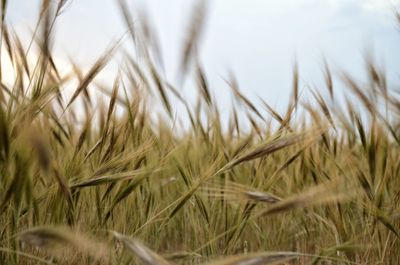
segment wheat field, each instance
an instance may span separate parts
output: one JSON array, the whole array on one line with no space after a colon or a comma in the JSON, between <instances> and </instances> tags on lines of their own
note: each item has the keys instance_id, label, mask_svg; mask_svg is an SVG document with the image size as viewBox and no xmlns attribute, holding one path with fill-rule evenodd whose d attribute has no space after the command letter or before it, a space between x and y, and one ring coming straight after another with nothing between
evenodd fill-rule
<instances>
[{"instance_id":1,"label":"wheat field","mask_svg":"<svg viewBox=\"0 0 400 265\"><path fill-rule=\"evenodd\" d=\"M117 1L127 30L124 37L130 49L122 48L120 40L111 44L101 57L85 70L71 62L70 72L61 73L52 55L53 26L68 1L43 0L38 21L29 44L24 43L5 20L7 1L2 1L1 42L1 63L8 62L16 76L10 84L3 82L5 70L1 71L0 106L0 264L138 264L153 265L186 264L236 265L285 264L400 264L400 90L388 88L385 73L372 60L366 60L365 70L370 82L359 82L345 72L333 73L327 62L324 69L325 85L308 90L310 96L302 97L297 63L293 68L292 95L287 101L287 110L282 113L272 108L264 98L255 102L242 92L233 74L226 79L235 100L228 118L222 115L203 67L198 59L197 48L206 9L201 5L188 28L186 42L180 60L182 78L192 79L197 89L196 102L190 103L163 75L159 68L157 42L153 39L150 22L145 20L136 24L124 1ZM124 59L111 85L98 82L97 78L112 59L122 54ZM335 89L338 78L345 85L345 90ZM183 113L174 111L177 104L183 106ZM188 120L181 126L177 120ZM33 56L32 49L39 51Z\"/></svg>"}]
</instances>

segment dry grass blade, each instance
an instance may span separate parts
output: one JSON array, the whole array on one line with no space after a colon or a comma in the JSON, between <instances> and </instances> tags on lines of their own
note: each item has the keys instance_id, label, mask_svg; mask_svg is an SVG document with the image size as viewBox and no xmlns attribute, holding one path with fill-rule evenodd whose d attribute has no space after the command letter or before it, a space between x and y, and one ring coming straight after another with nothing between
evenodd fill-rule
<instances>
[{"instance_id":1,"label":"dry grass blade","mask_svg":"<svg viewBox=\"0 0 400 265\"><path fill-rule=\"evenodd\" d=\"M293 78L292 83L293 81L292 87L293 85L292 91L293 95L292 101L293 99L294 108L297 108L299 97L299 73L297 60L295 60L293 68Z\"/></svg>"},{"instance_id":2,"label":"dry grass blade","mask_svg":"<svg viewBox=\"0 0 400 265\"><path fill-rule=\"evenodd\" d=\"M182 104L184 104L186 108L189 108L189 105L188 104L177 89L178 88L176 88L172 85L169 83L166 84L167 87L180 102L182 102Z\"/></svg>"},{"instance_id":3,"label":"dry grass blade","mask_svg":"<svg viewBox=\"0 0 400 265\"><path fill-rule=\"evenodd\" d=\"M14 58L13 50L14 50L12 45L11 42L8 28L6 24L4 24L3 27L2 31L5 44L7 52L10 58L12 64L14 64L15 63Z\"/></svg>"},{"instance_id":4,"label":"dry grass blade","mask_svg":"<svg viewBox=\"0 0 400 265\"><path fill-rule=\"evenodd\" d=\"M37 155L38 161L40 165L44 170L48 170L51 162L51 154L49 148L49 146L37 130L30 130L30 135L32 146L35 151Z\"/></svg>"},{"instance_id":5,"label":"dry grass blade","mask_svg":"<svg viewBox=\"0 0 400 265\"><path fill-rule=\"evenodd\" d=\"M54 22L53 17L53 7L52 3L48 0L44 0L42 1L41 10L41 18L44 18L42 29L42 38L41 40L40 47L42 50L43 55L42 64L46 64L48 59L49 59L50 54L51 36L51 32L53 25Z\"/></svg>"},{"instance_id":6,"label":"dry grass blade","mask_svg":"<svg viewBox=\"0 0 400 265\"><path fill-rule=\"evenodd\" d=\"M153 251L148 248L137 240L123 235L114 231L112 231L113 236L117 239L122 242L125 248L130 252L137 256L143 264L148 265L170 265L173 264L169 262L165 259Z\"/></svg>"},{"instance_id":7,"label":"dry grass blade","mask_svg":"<svg viewBox=\"0 0 400 265\"><path fill-rule=\"evenodd\" d=\"M304 150L308 147L306 144L306 146L302 148L291 156L268 178L266 182L265 187L269 187L274 183L281 172L289 166L304 153Z\"/></svg>"},{"instance_id":8,"label":"dry grass blade","mask_svg":"<svg viewBox=\"0 0 400 265\"><path fill-rule=\"evenodd\" d=\"M233 74L231 74L230 77L230 82L226 81L227 83L233 91L235 95L236 96L253 112L262 120L264 121L264 118L251 101L242 94L239 89L238 83Z\"/></svg>"},{"instance_id":9,"label":"dry grass blade","mask_svg":"<svg viewBox=\"0 0 400 265\"><path fill-rule=\"evenodd\" d=\"M28 60L27 56L25 56L25 52L21 41L17 34L14 31L13 33L15 46L15 50L17 51L19 59L21 62L28 77L30 78L31 75L29 67Z\"/></svg>"},{"instance_id":10,"label":"dry grass blade","mask_svg":"<svg viewBox=\"0 0 400 265\"><path fill-rule=\"evenodd\" d=\"M165 108L167 111L170 117L172 118L172 108L166 92L166 88L165 87L164 82L160 76L159 75L153 63L149 62L150 64L150 66L151 74L156 85L158 91L160 95Z\"/></svg>"},{"instance_id":11,"label":"dry grass blade","mask_svg":"<svg viewBox=\"0 0 400 265\"><path fill-rule=\"evenodd\" d=\"M251 200L255 201L271 203L275 203L280 201L282 200L278 197L272 194L263 192L255 191L248 191L244 193L245 196Z\"/></svg>"},{"instance_id":12,"label":"dry grass blade","mask_svg":"<svg viewBox=\"0 0 400 265\"><path fill-rule=\"evenodd\" d=\"M178 199L172 203L169 207L172 206L176 204L176 205L173 209L169 215L168 220L169 220L186 204L204 182L213 177L214 177L222 172L226 169L226 166L215 171L215 165L219 163L221 159L220 157L219 157L215 159L213 166L210 167L200 178L196 180L188 190Z\"/></svg>"},{"instance_id":13,"label":"dry grass blade","mask_svg":"<svg viewBox=\"0 0 400 265\"><path fill-rule=\"evenodd\" d=\"M204 71L199 64L197 67L197 78L198 86L200 89L201 94L208 105L210 106L212 105L212 101L210 92L208 86L206 78Z\"/></svg>"},{"instance_id":14,"label":"dry grass blade","mask_svg":"<svg viewBox=\"0 0 400 265\"><path fill-rule=\"evenodd\" d=\"M206 11L206 0L197 0L197 4L193 7L191 15L191 21L187 30L186 39L183 48L183 52L180 67L180 73L181 77L185 77L188 70L190 61L195 53L199 42L204 25L205 21Z\"/></svg>"},{"instance_id":15,"label":"dry grass blade","mask_svg":"<svg viewBox=\"0 0 400 265\"><path fill-rule=\"evenodd\" d=\"M35 228L22 232L20 235L20 239L23 243L40 247L46 247L55 246L56 244L63 245L74 245L76 243L69 233L67 233L58 229L50 228Z\"/></svg>"},{"instance_id":16,"label":"dry grass blade","mask_svg":"<svg viewBox=\"0 0 400 265\"><path fill-rule=\"evenodd\" d=\"M7 5L7 0L1 0L1 22L3 23L5 18Z\"/></svg>"},{"instance_id":17,"label":"dry grass blade","mask_svg":"<svg viewBox=\"0 0 400 265\"><path fill-rule=\"evenodd\" d=\"M392 218L387 215L384 211L376 207L375 205L367 203L361 203L360 207L361 207L367 210L370 215L374 217L381 223L398 238L400 238L400 232L397 225L394 224Z\"/></svg>"},{"instance_id":18,"label":"dry grass blade","mask_svg":"<svg viewBox=\"0 0 400 265\"><path fill-rule=\"evenodd\" d=\"M223 195L226 199L231 200L238 199L242 199L255 202L270 203L275 203L281 201L279 197L270 193L265 192L257 190L251 187L241 184L229 181L224 184L225 185L220 185L216 184L208 188L204 188L204 192L207 192L207 194L218 197Z\"/></svg>"},{"instance_id":19,"label":"dry grass blade","mask_svg":"<svg viewBox=\"0 0 400 265\"><path fill-rule=\"evenodd\" d=\"M1 27L0 43L0 47L2 47L3 36L5 38L7 38L8 34L4 34L5 30L5 22L4 24L6 14L7 2L7 0L1 0L0 4L1 4L0 10L1 14L0 29ZM2 77L3 73L2 68L2 49L0 49L0 82L2 81ZM12 56L12 54L9 55Z\"/></svg>"},{"instance_id":20,"label":"dry grass blade","mask_svg":"<svg viewBox=\"0 0 400 265\"><path fill-rule=\"evenodd\" d=\"M71 185L70 188L73 189L88 187L95 186L103 185L112 183L125 180L130 180L136 177L144 174L153 173L157 172L159 170L132 170L134 171L127 172L123 172L116 174L108 176L102 176L93 178L76 183Z\"/></svg>"},{"instance_id":21,"label":"dry grass blade","mask_svg":"<svg viewBox=\"0 0 400 265\"><path fill-rule=\"evenodd\" d=\"M74 215L73 217L74 207L73 200L71 190L68 185L68 183L64 176L60 173L58 168L55 164L52 170L55 178L59 187L59 189L61 193L64 197L66 201L68 206L67 215L68 224L70 225L74 224Z\"/></svg>"},{"instance_id":22,"label":"dry grass blade","mask_svg":"<svg viewBox=\"0 0 400 265\"><path fill-rule=\"evenodd\" d=\"M376 111L374 105L370 100L368 97L362 90L359 86L349 75L345 74L343 74L343 79L356 96L358 97L373 117L376 113Z\"/></svg>"},{"instance_id":23,"label":"dry grass blade","mask_svg":"<svg viewBox=\"0 0 400 265\"><path fill-rule=\"evenodd\" d=\"M316 133L307 136L307 134L294 134L286 136L281 137L273 140L259 147L247 154L241 157L236 158L230 163L229 168L233 167L244 162L267 156L275 152L301 142L304 141L314 140L318 138L320 134Z\"/></svg>"},{"instance_id":24,"label":"dry grass blade","mask_svg":"<svg viewBox=\"0 0 400 265\"><path fill-rule=\"evenodd\" d=\"M112 93L109 104L106 121L105 132L107 132L109 127L111 117L114 111L115 107L116 100L118 95L119 83L119 78L118 76L114 82Z\"/></svg>"},{"instance_id":25,"label":"dry grass blade","mask_svg":"<svg viewBox=\"0 0 400 265\"><path fill-rule=\"evenodd\" d=\"M264 216L283 212L295 209L307 207L324 204L335 203L350 199L352 197L349 193L349 186L346 190L340 187L339 183L332 181L313 187L312 187L301 193L282 200L282 201L275 204L268 209L264 210L259 213L259 216Z\"/></svg>"},{"instance_id":26,"label":"dry grass blade","mask_svg":"<svg viewBox=\"0 0 400 265\"><path fill-rule=\"evenodd\" d=\"M320 107L323 113L329 122L332 126L334 129L335 127L335 125L332 117L328 107L325 101L321 95L318 91L315 91L311 90L312 95L313 95Z\"/></svg>"},{"instance_id":27,"label":"dry grass blade","mask_svg":"<svg viewBox=\"0 0 400 265\"><path fill-rule=\"evenodd\" d=\"M188 258L195 257L203 257L200 254L193 252L192 252L181 251L172 253L164 254L164 257L168 260L176 260Z\"/></svg>"},{"instance_id":28,"label":"dry grass blade","mask_svg":"<svg viewBox=\"0 0 400 265\"><path fill-rule=\"evenodd\" d=\"M133 44L136 45L136 37L134 25L132 17L127 4L125 0L118 0L119 7L124 19L124 21L127 27L128 27L129 33L131 37Z\"/></svg>"},{"instance_id":29,"label":"dry grass blade","mask_svg":"<svg viewBox=\"0 0 400 265\"><path fill-rule=\"evenodd\" d=\"M148 174L142 174L135 178L127 185L126 186L122 186L118 192L113 199L111 206L110 206L105 215L105 222L110 218L113 211L117 204L118 204L129 196L132 192L136 190L141 183L148 177ZM115 180L116 179L112 180L115 181Z\"/></svg>"},{"instance_id":30,"label":"dry grass blade","mask_svg":"<svg viewBox=\"0 0 400 265\"><path fill-rule=\"evenodd\" d=\"M333 80L332 75L330 69L326 60L324 60L324 73L325 83L329 92L332 101L333 100L334 100L333 84Z\"/></svg>"},{"instance_id":31,"label":"dry grass blade","mask_svg":"<svg viewBox=\"0 0 400 265\"><path fill-rule=\"evenodd\" d=\"M293 252L265 252L263 253L259 253L240 255L233 256L221 259L213 262L207 263L207 265L256 265L273 264L280 263L294 259L303 255L301 253Z\"/></svg>"},{"instance_id":32,"label":"dry grass blade","mask_svg":"<svg viewBox=\"0 0 400 265\"><path fill-rule=\"evenodd\" d=\"M96 150L101 146L102 142L103 140L104 142L104 138L102 138L98 140L94 145L88 152L85 156L84 159L85 162L89 157L91 157Z\"/></svg>"},{"instance_id":33,"label":"dry grass blade","mask_svg":"<svg viewBox=\"0 0 400 265\"><path fill-rule=\"evenodd\" d=\"M283 124L283 119L280 114L276 112L266 101L261 98L259 98L262 102L264 106L271 116L275 119L281 124Z\"/></svg>"},{"instance_id":34,"label":"dry grass blade","mask_svg":"<svg viewBox=\"0 0 400 265\"><path fill-rule=\"evenodd\" d=\"M367 137L365 133L364 126L361 119L360 115L354 111L352 113L353 118L355 119L357 128L362 145L363 146L366 151L367 149Z\"/></svg>"},{"instance_id":35,"label":"dry grass blade","mask_svg":"<svg viewBox=\"0 0 400 265\"><path fill-rule=\"evenodd\" d=\"M87 254L97 259L103 258L108 255L107 251L104 245L85 236L80 233L65 228L43 227L37 227L20 233L19 238L21 242L25 245L27 245L54 250L60 250L64 252L68 249L65 247L70 247L75 251L72 253L76 254L76 251Z\"/></svg>"},{"instance_id":36,"label":"dry grass blade","mask_svg":"<svg viewBox=\"0 0 400 265\"><path fill-rule=\"evenodd\" d=\"M289 125L292 118L292 115L293 113L296 109L296 105L293 103L288 105L288 108L284 117L282 123L280 127L280 130L284 128L289 128L289 132L290 131L290 127Z\"/></svg>"},{"instance_id":37,"label":"dry grass blade","mask_svg":"<svg viewBox=\"0 0 400 265\"><path fill-rule=\"evenodd\" d=\"M112 55L117 45L118 44L115 44L104 53L104 55L99 58L83 78L66 106L66 109L74 102L81 92L85 90L93 80L105 66Z\"/></svg>"},{"instance_id":38,"label":"dry grass blade","mask_svg":"<svg viewBox=\"0 0 400 265\"><path fill-rule=\"evenodd\" d=\"M5 113L4 112L2 107L0 105L0 143L1 145L0 154L3 159L7 158L9 154L10 146L9 130L8 125L9 124Z\"/></svg>"}]
</instances>

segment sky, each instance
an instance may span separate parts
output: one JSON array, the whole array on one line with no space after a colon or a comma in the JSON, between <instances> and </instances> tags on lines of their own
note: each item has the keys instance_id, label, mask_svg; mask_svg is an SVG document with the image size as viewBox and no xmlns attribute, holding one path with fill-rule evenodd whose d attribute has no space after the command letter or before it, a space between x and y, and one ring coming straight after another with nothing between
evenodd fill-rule
<instances>
[{"instance_id":1,"label":"sky","mask_svg":"<svg viewBox=\"0 0 400 265\"><path fill-rule=\"evenodd\" d=\"M303 88L307 86L321 86L323 82L323 61L327 61L335 72L348 71L357 79L361 80L365 79L365 54L372 54L378 64L386 69L390 85L394 87L399 84L400 54L400 25L396 24L393 10L400 7L400 0L209 0L207 20L200 48L200 59L206 70L213 93L225 109L229 109L232 98L227 95L229 89L224 81L230 72L234 73L243 92L251 98L255 99L260 96L273 106L282 109L286 106L291 90L292 72L294 61L298 61ZM61 63L68 56L83 66L90 66L113 40L117 39L126 31L115 0L76 0L70 2L56 25L55 55ZM172 80L176 74L180 52L190 20L190 16L195 0L127 0L133 13L144 7L152 20L159 37L166 70L166 78ZM35 24L40 4L39 0L14 0L9 2L6 21L19 32L29 32ZM188 88L184 93L189 97L195 94ZM105 78L113 76L112 72L104 73Z\"/></svg>"}]
</instances>

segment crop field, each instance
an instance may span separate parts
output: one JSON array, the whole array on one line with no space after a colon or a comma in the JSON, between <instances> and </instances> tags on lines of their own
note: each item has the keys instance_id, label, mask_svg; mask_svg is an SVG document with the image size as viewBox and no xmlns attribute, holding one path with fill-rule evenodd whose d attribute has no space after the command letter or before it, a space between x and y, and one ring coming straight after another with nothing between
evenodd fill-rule
<instances>
[{"instance_id":1,"label":"crop field","mask_svg":"<svg viewBox=\"0 0 400 265\"><path fill-rule=\"evenodd\" d=\"M118 39L86 70L71 61L70 70L61 73L52 55L53 27L68 1L44 1L29 43L25 43L5 20L7 1L2 1L0 91L0 265L57 264L138 264L153 265L186 264L236 265L287 264L400 264L400 86L395 89L388 87L385 72L371 59L365 60L365 72L370 82L360 82L345 72L334 72L327 62L323 70L325 85L306 89L309 96L303 96L297 63L293 66L292 92L284 112L276 110L265 99L253 100L241 90L233 74L225 78L235 102L228 115L222 114L203 66L198 60L197 44L200 37L205 10L204 6L198 6L187 31L186 42L180 58L181 79L189 79L197 91L195 101L188 100L181 94L181 88L167 81L160 68L157 41L153 38L151 23L143 18L138 24L123 1L118 1L121 19L126 25L125 46ZM98 78L111 60L118 56L123 58L115 77L108 84L100 82ZM5 81L5 64L9 64L14 75L12 83ZM336 89L339 80L344 89Z\"/></svg>"}]
</instances>

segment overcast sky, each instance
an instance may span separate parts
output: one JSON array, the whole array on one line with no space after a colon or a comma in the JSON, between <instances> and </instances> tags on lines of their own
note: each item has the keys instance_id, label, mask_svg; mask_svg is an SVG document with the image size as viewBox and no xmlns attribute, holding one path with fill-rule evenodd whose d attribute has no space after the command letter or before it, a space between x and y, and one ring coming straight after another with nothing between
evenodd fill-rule
<instances>
[{"instance_id":1,"label":"overcast sky","mask_svg":"<svg viewBox=\"0 0 400 265\"><path fill-rule=\"evenodd\" d=\"M363 57L367 51L372 53L381 66L385 66L392 84L397 80L400 67L400 29L394 18L393 9L399 7L399 0L209 0L209 11L206 29L201 48L201 59L209 75L214 94L228 104L231 98L222 96L229 91L222 80L232 70L237 77L242 90L253 97L259 95L278 108L287 102L284 98L290 94L292 65L296 55L299 64L301 79L309 84L321 85L323 57L336 69L346 69L359 79L363 79ZM125 30L115 0L79 0L71 3L57 23L55 51L59 61L67 54L82 65L89 65L101 54L111 41L117 39ZM132 11L144 2L158 32L167 71L167 77L173 79L193 1L183 0L141 0L127 1L132 4ZM40 0L14 0L9 2L7 21L20 32L25 32L35 24Z\"/></svg>"}]
</instances>

